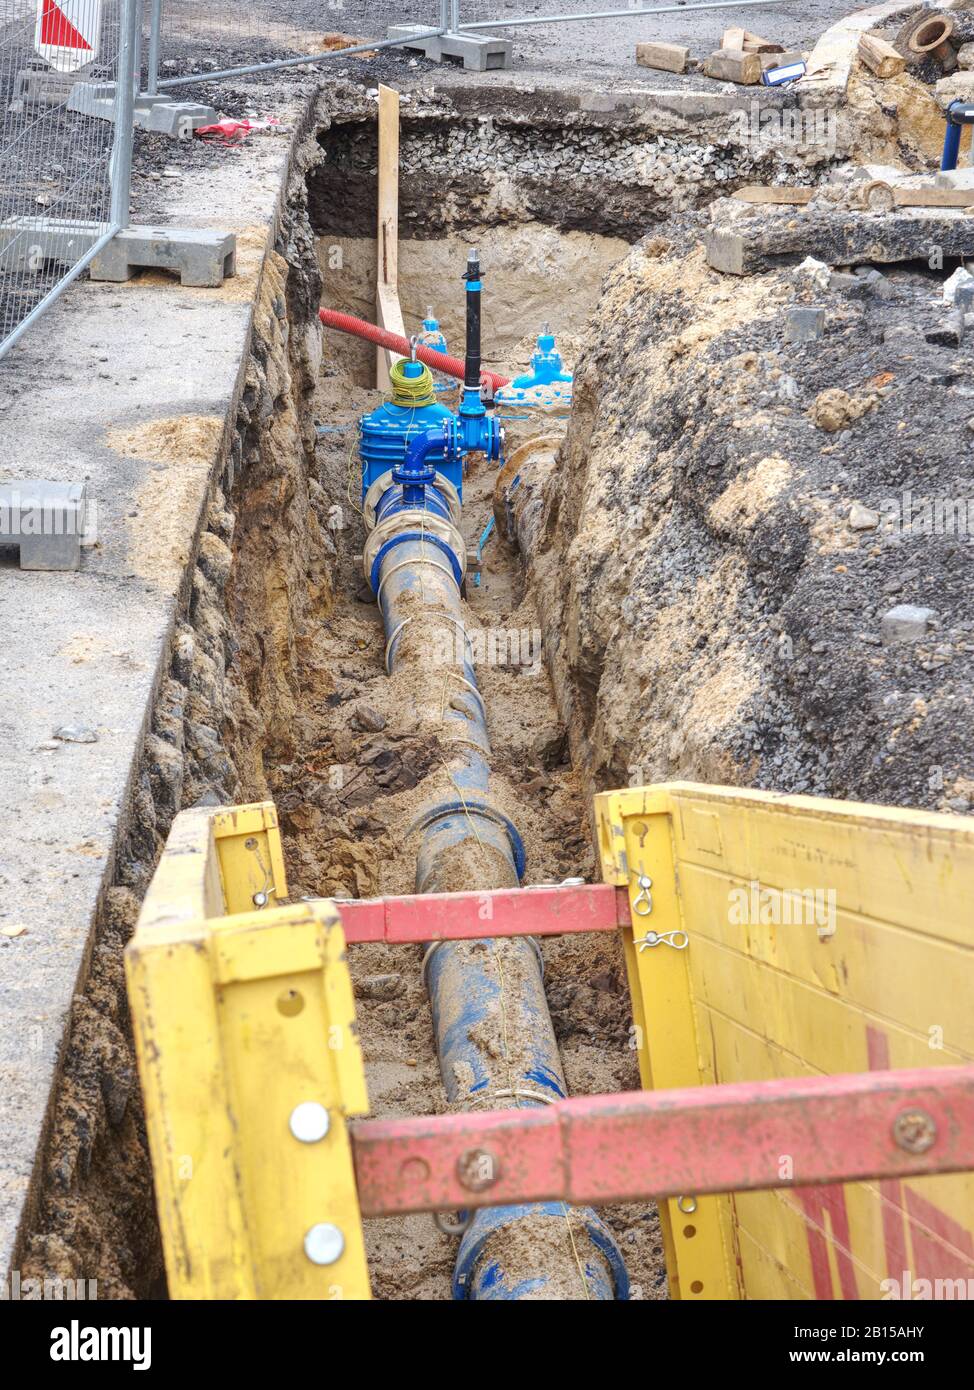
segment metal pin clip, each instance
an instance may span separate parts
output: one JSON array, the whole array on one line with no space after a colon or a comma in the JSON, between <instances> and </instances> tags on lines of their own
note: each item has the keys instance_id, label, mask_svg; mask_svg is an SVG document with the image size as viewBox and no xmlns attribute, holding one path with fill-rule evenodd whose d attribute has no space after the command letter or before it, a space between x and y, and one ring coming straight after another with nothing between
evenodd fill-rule
<instances>
[{"instance_id":1,"label":"metal pin clip","mask_svg":"<svg viewBox=\"0 0 974 1390\"><path fill-rule=\"evenodd\" d=\"M632 903L632 912L640 916L646 916L651 914L653 910L653 902L651 893L652 881L647 875L637 875L637 881L640 891Z\"/></svg>"},{"instance_id":2,"label":"metal pin clip","mask_svg":"<svg viewBox=\"0 0 974 1390\"><path fill-rule=\"evenodd\" d=\"M640 952L647 948L661 945L666 945L678 950L686 949L689 943L688 933L681 929L674 929L662 933L648 932L644 938L634 940L634 944L639 948Z\"/></svg>"}]
</instances>

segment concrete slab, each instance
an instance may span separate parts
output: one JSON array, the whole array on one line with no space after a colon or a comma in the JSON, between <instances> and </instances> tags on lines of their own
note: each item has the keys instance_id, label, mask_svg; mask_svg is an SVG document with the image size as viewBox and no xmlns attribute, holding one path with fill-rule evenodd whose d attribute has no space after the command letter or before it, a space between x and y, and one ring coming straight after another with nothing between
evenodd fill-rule
<instances>
[{"instance_id":1,"label":"concrete slab","mask_svg":"<svg viewBox=\"0 0 974 1390\"><path fill-rule=\"evenodd\" d=\"M713 224L703 236L709 265L716 270L737 275L760 273L810 256L832 266L871 262L886 263L928 259L932 249L937 247L944 258L974 256L974 222L965 209L909 208L879 214L844 210L762 206L758 217L741 216L739 208L755 211L744 204L729 209L726 204L714 207Z\"/></svg>"}]
</instances>

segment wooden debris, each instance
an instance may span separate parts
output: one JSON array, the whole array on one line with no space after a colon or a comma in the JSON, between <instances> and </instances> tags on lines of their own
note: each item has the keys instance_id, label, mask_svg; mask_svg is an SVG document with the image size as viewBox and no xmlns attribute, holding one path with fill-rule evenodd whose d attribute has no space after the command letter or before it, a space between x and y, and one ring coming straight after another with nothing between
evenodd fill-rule
<instances>
[{"instance_id":1,"label":"wooden debris","mask_svg":"<svg viewBox=\"0 0 974 1390\"><path fill-rule=\"evenodd\" d=\"M779 53L783 52L783 46L763 38L739 27L730 27L724 31L721 42L721 49L751 53Z\"/></svg>"},{"instance_id":2,"label":"wooden debris","mask_svg":"<svg viewBox=\"0 0 974 1390\"><path fill-rule=\"evenodd\" d=\"M894 186L882 180L873 180L866 184L861 193L862 205L871 212L890 211L898 207L964 208L974 207L974 189L950 189L931 186L916 188Z\"/></svg>"},{"instance_id":3,"label":"wooden debris","mask_svg":"<svg viewBox=\"0 0 974 1390\"><path fill-rule=\"evenodd\" d=\"M804 54L799 51L782 51L780 52L769 52L758 54L762 71L781 66L788 66L804 62Z\"/></svg>"},{"instance_id":4,"label":"wooden debris","mask_svg":"<svg viewBox=\"0 0 974 1390\"><path fill-rule=\"evenodd\" d=\"M720 49L704 60L702 70L706 76L719 80L726 80L743 85L754 85L760 82L762 68L757 54L727 49Z\"/></svg>"},{"instance_id":5,"label":"wooden debris","mask_svg":"<svg viewBox=\"0 0 974 1390\"><path fill-rule=\"evenodd\" d=\"M805 205L810 202L815 192L815 188L781 185L768 186L762 185L751 185L736 190L731 196L750 203L763 204Z\"/></svg>"},{"instance_id":6,"label":"wooden debris","mask_svg":"<svg viewBox=\"0 0 974 1390\"><path fill-rule=\"evenodd\" d=\"M874 75L882 79L891 77L903 72L906 66L906 60L891 44L873 34L865 33L859 38L858 51L859 58Z\"/></svg>"},{"instance_id":7,"label":"wooden debris","mask_svg":"<svg viewBox=\"0 0 974 1390\"><path fill-rule=\"evenodd\" d=\"M689 59L689 48L681 45L659 42L643 42L636 45L636 64L652 69L680 73L686 73Z\"/></svg>"}]
</instances>

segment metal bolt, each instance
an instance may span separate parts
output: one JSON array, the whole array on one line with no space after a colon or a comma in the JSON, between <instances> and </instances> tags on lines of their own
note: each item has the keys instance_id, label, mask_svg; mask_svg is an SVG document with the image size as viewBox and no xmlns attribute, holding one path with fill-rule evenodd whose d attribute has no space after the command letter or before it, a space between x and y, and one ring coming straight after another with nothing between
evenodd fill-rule
<instances>
[{"instance_id":1,"label":"metal bolt","mask_svg":"<svg viewBox=\"0 0 974 1390\"><path fill-rule=\"evenodd\" d=\"M318 1102L309 1101L299 1104L292 1110L289 1120L289 1127L293 1136L302 1143L315 1143L327 1136L330 1126L330 1117L327 1109Z\"/></svg>"},{"instance_id":2,"label":"metal bolt","mask_svg":"<svg viewBox=\"0 0 974 1390\"><path fill-rule=\"evenodd\" d=\"M496 1183L500 1175L500 1164L495 1155L485 1149L476 1148L467 1150L460 1155L456 1165L459 1182L468 1190L474 1192L484 1191Z\"/></svg>"},{"instance_id":3,"label":"metal bolt","mask_svg":"<svg viewBox=\"0 0 974 1390\"><path fill-rule=\"evenodd\" d=\"M916 1108L900 1113L893 1124L893 1136L896 1143L900 1148L908 1152L918 1154L923 1153L930 1149L936 1140L936 1126L932 1117L926 1111Z\"/></svg>"},{"instance_id":4,"label":"metal bolt","mask_svg":"<svg viewBox=\"0 0 974 1390\"><path fill-rule=\"evenodd\" d=\"M697 1209L697 1201L695 1197L691 1196L679 1196L677 1199L677 1206L681 1213L688 1215L693 1214Z\"/></svg>"},{"instance_id":5,"label":"metal bolt","mask_svg":"<svg viewBox=\"0 0 974 1390\"><path fill-rule=\"evenodd\" d=\"M308 1230L303 1243L306 1256L314 1264L324 1266L333 1264L342 1256L345 1247L344 1236L338 1227L330 1223L318 1223Z\"/></svg>"}]
</instances>

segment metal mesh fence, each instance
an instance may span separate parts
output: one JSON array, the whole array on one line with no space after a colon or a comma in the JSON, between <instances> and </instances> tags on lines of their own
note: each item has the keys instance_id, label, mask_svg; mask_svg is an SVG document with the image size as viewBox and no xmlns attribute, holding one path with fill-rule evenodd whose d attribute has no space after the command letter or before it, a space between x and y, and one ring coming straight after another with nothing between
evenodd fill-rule
<instances>
[{"instance_id":1,"label":"metal mesh fence","mask_svg":"<svg viewBox=\"0 0 974 1390\"><path fill-rule=\"evenodd\" d=\"M123 0L0 0L0 325L0 357L10 348L43 305L80 272L115 226L119 208L113 208L111 170L115 128L112 120L77 109L105 83L115 83L119 61Z\"/></svg>"},{"instance_id":2,"label":"metal mesh fence","mask_svg":"<svg viewBox=\"0 0 974 1390\"><path fill-rule=\"evenodd\" d=\"M385 41L389 25L408 24L437 29L444 11L442 0L312 0L258 0L254 3L233 4L231 0L148 0L147 35L151 30L152 11L159 11L158 82L161 89L179 82L184 75L205 79L208 74L340 50L344 39ZM149 91L155 79L149 42L146 46ZM260 79L261 73L248 72L248 79Z\"/></svg>"}]
</instances>

